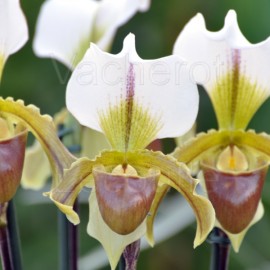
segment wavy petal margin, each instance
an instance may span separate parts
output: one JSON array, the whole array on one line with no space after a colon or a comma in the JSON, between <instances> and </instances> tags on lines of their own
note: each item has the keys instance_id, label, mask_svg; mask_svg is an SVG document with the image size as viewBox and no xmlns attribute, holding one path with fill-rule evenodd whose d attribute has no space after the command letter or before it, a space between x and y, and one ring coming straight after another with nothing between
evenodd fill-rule
<instances>
[{"instance_id":1,"label":"wavy petal margin","mask_svg":"<svg viewBox=\"0 0 270 270\"><path fill-rule=\"evenodd\" d=\"M203 155L208 153L208 151L217 147L223 147L231 143L232 133L231 131L224 130L220 131L214 130L210 130L206 133L200 133L195 137L187 141L179 147L175 149L175 150L171 155L180 162L187 164L193 173L197 173L199 169L198 164Z\"/></svg>"},{"instance_id":2,"label":"wavy petal margin","mask_svg":"<svg viewBox=\"0 0 270 270\"><path fill-rule=\"evenodd\" d=\"M198 180L193 179L190 175L189 169L183 164L178 162L172 157L166 156L160 152L154 152L146 150L137 151L124 153L115 151L109 151L103 152L95 161L84 158L77 160L70 169L66 171L64 180L55 188L49 193L50 198L55 202L60 203L63 211L63 208L68 207L64 212L71 221L74 210L71 215L70 209L71 209L77 196L83 187L87 184L91 184L92 167L97 164L101 164L106 167L106 166L115 167L120 164L128 164L134 167L138 172L144 170L151 168L158 168L161 172L161 176L160 181L174 188L182 194L192 207L196 216L198 226L196 236L194 242L194 248L203 242L213 227L215 216L214 210L209 200L197 194L195 190L198 183ZM75 224L78 220L74 220Z\"/></svg>"},{"instance_id":3,"label":"wavy petal margin","mask_svg":"<svg viewBox=\"0 0 270 270\"><path fill-rule=\"evenodd\" d=\"M171 155L179 161L183 162L189 165L196 161L199 161L203 155L215 147L224 147L230 144L233 144L237 146L243 146L252 148L252 151L258 152L263 155L270 161L270 136L266 133L257 133L253 130L244 131L242 130L231 130L233 131L225 130L210 130L206 133L200 133L195 137L189 140L181 146L177 148Z\"/></svg>"},{"instance_id":4,"label":"wavy petal margin","mask_svg":"<svg viewBox=\"0 0 270 270\"><path fill-rule=\"evenodd\" d=\"M25 106L23 101L19 100L15 101L11 98L4 99L0 97L0 111L2 116L3 114L6 118L16 122L23 122L27 127L34 135L41 144L50 162L51 167L53 176L53 186L55 186L62 181L63 177L64 169L69 168L74 160L75 162L75 158L71 155L58 138L56 129L52 119L49 115L41 115L39 109L33 105Z\"/></svg>"}]
</instances>

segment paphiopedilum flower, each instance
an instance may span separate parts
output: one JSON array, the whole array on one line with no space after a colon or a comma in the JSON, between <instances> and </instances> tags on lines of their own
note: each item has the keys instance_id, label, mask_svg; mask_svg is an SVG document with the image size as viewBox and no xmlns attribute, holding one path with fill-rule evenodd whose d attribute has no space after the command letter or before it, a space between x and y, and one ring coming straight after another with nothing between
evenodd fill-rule
<instances>
[{"instance_id":1,"label":"paphiopedilum flower","mask_svg":"<svg viewBox=\"0 0 270 270\"><path fill-rule=\"evenodd\" d=\"M73 70L85 53L89 46L90 42L94 42L104 50L109 50L115 34L118 28L129 20L138 11L144 12L150 7L150 0L116 0L104 0L100 1L94 0L47 0L42 6L38 19L34 41L34 51L38 56L54 58L61 62ZM67 145L81 145L80 155L92 158L96 156L101 149L108 149L109 145L103 135L91 129L78 125L77 121L64 109L62 112L57 114L55 118L55 125L63 124L67 128L71 128L74 132L68 136L70 138L63 138L63 142ZM26 152L25 163L22 179L22 184L24 188L39 189L43 187L50 175L49 164L40 144L36 141L33 146L29 147Z\"/></svg>"},{"instance_id":2,"label":"paphiopedilum flower","mask_svg":"<svg viewBox=\"0 0 270 270\"><path fill-rule=\"evenodd\" d=\"M189 171L185 165L176 161L173 157L166 156L160 152L155 152L144 149L154 139L180 135L190 129L197 115L198 103L198 95L196 85L187 81L187 72L183 70L180 82L176 76L176 67L183 62L176 55L155 60L142 60L135 51L135 37L131 34L126 37L122 51L116 55L111 55L100 50L96 45L92 44L83 59L75 69L68 84L66 97L67 107L82 125L95 129L104 133L113 149L104 151L94 160L83 158L74 163L71 169L66 171L64 180L49 193L50 197L67 216L69 220L75 224L79 222L79 218L72 208L77 195L85 185L92 188L90 198L90 218L88 226L88 233L100 241L107 252L112 268L115 268L121 254L126 246L142 237L146 231L146 222L148 229L148 236L152 241L152 223L157 210L156 200L164 195L170 185L186 198L194 210L198 223L197 232L194 244L196 246L204 240L213 224L214 214L211 204L203 197L196 194L195 188L198 182L190 176Z\"/></svg>"},{"instance_id":3,"label":"paphiopedilum flower","mask_svg":"<svg viewBox=\"0 0 270 270\"><path fill-rule=\"evenodd\" d=\"M270 65L270 39L257 44L250 44L242 34L238 26L235 11L229 11L223 29L217 32L211 32L206 29L203 17L199 14L190 20L178 37L174 49L174 54L186 56L190 74L190 78L203 85L211 100L216 114L219 126L219 131L210 130L207 134L200 134L182 147L175 151L174 156L179 160L192 165L200 161L205 180L205 184L208 195L216 211L217 225L227 233L231 240L235 250L238 250L242 240L249 227L263 216L263 208L260 202L261 193L269 162L270 138L267 134L257 134L253 131L244 131L255 113L262 104L270 95L270 78L268 72Z\"/></svg>"},{"instance_id":4,"label":"paphiopedilum flower","mask_svg":"<svg viewBox=\"0 0 270 270\"><path fill-rule=\"evenodd\" d=\"M23 13L21 9L19 0L12 0L8 1L4 0L0 0L0 16L1 20L0 23L0 80L3 71L4 65L8 57L12 54L16 52L25 44L28 39L28 30L26 20Z\"/></svg>"},{"instance_id":5,"label":"paphiopedilum flower","mask_svg":"<svg viewBox=\"0 0 270 270\"><path fill-rule=\"evenodd\" d=\"M95 0L47 0L43 5L38 19L34 44L34 50L37 56L55 58L70 68L73 69L82 58L91 42L95 43L103 50L108 51L118 28L125 23L138 11L147 11L150 5L150 0L103 0L99 1Z\"/></svg>"}]
</instances>

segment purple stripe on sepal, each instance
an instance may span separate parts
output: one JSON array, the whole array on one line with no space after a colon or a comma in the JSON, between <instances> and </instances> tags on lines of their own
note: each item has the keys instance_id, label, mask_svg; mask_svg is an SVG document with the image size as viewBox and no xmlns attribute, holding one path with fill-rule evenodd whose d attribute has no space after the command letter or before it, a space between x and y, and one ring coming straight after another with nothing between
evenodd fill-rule
<instances>
[{"instance_id":1,"label":"purple stripe on sepal","mask_svg":"<svg viewBox=\"0 0 270 270\"><path fill-rule=\"evenodd\" d=\"M135 91L135 76L133 64L130 63L127 75L126 86L126 125L125 144L125 149L127 152L130 137L131 127L132 118L133 108L134 99Z\"/></svg>"}]
</instances>

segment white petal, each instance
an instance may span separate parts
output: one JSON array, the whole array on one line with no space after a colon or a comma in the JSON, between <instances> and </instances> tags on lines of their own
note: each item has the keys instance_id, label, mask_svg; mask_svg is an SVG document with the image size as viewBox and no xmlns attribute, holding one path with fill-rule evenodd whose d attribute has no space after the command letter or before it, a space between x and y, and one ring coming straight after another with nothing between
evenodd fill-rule
<instances>
[{"instance_id":1,"label":"white petal","mask_svg":"<svg viewBox=\"0 0 270 270\"><path fill-rule=\"evenodd\" d=\"M36 33L33 46L36 54L41 57L46 57L55 58L66 65L70 68L73 68L76 64L78 56L81 59L89 45L91 40L91 35L93 30L93 26L98 6L98 2L94 0L47 0L43 5L40 12L37 24Z\"/></svg>"},{"instance_id":2,"label":"white petal","mask_svg":"<svg viewBox=\"0 0 270 270\"><path fill-rule=\"evenodd\" d=\"M150 0L102 0L99 10L97 14L96 23L96 32L100 38L94 41L102 50L107 50L108 45L110 44L117 30L117 28L126 23L129 19L133 17L137 11L145 12L149 9L150 5Z\"/></svg>"},{"instance_id":3,"label":"white petal","mask_svg":"<svg viewBox=\"0 0 270 270\"><path fill-rule=\"evenodd\" d=\"M198 95L196 85L187 80L188 74L183 65L183 60L176 56L165 57L155 60L143 60L136 54L134 35L130 34L125 40L122 52L116 55L111 55L100 50L92 44L81 63L76 68L72 75L67 88L66 103L69 110L81 124L100 131L104 131L101 126L101 115L111 109L117 108L120 104L124 104L121 109L128 108L127 100L132 99L136 106L140 106L143 110L134 107L133 112L126 122L122 119L110 119L109 130L119 136L125 127L124 125L135 123L136 127L131 125L130 129L134 128L138 134L143 133L150 125L157 125L156 138L173 137L179 136L189 130L193 124L197 115L198 105ZM138 119L138 114L144 110L149 114L150 122L142 122L146 119ZM105 132L107 137L110 142L110 136ZM124 111L124 117L129 113ZM121 127L121 120L124 124Z\"/></svg>"},{"instance_id":4,"label":"white petal","mask_svg":"<svg viewBox=\"0 0 270 270\"><path fill-rule=\"evenodd\" d=\"M90 211L90 215L89 222L87 227L87 231L89 235L97 239L103 246L106 252L111 265L111 269L115 269L120 257L126 246L139 239L145 234L146 230L146 223L144 222L133 232L127 235L120 235L112 231L103 220L100 213L94 188L91 192L89 201Z\"/></svg>"},{"instance_id":5,"label":"white petal","mask_svg":"<svg viewBox=\"0 0 270 270\"><path fill-rule=\"evenodd\" d=\"M223 29L217 32L211 32L206 29L203 16L199 14L192 18L180 34L174 46L174 54L184 56L188 61L190 78L200 84L204 85L211 97L214 104L216 102L212 92L218 88L222 89L222 103L226 102L225 98L233 96L236 104L242 102L236 110L239 123L243 113L239 107L245 107L245 112L252 112L244 120L243 128L258 108L270 94L270 78L269 74L270 64L270 38L258 44L252 44L247 41L239 29L235 12L231 10L226 17ZM233 87L229 92L228 87ZM240 92L237 97L236 91ZM231 77L226 78L227 74ZM252 108L246 107L250 105ZM232 95L230 91L234 92ZM227 83L227 85L222 84Z\"/></svg>"},{"instance_id":6,"label":"white petal","mask_svg":"<svg viewBox=\"0 0 270 270\"><path fill-rule=\"evenodd\" d=\"M26 20L21 8L19 0L0 0L0 58L3 57L5 61L9 55L14 53L20 49L24 45L28 39L28 30Z\"/></svg>"}]
</instances>

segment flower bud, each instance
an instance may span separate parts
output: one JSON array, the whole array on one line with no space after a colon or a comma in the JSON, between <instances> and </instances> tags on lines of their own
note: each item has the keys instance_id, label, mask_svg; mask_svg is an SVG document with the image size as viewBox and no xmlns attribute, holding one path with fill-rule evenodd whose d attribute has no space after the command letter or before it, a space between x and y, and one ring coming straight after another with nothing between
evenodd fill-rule
<instances>
[{"instance_id":1,"label":"flower bud","mask_svg":"<svg viewBox=\"0 0 270 270\"><path fill-rule=\"evenodd\" d=\"M105 223L115 232L122 235L128 234L134 231L143 221L146 217L149 211L156 192L158 178L160 174L158 170L154 169L150 169L147 176L143 177L137 176L136 170L132 167L128 165L123 167L122 165L115 168L112 173L107 173L104 167L102 166L95 167L93 171L95 182L96 195L101 215Z\"/></svg>"}]
</instances>

